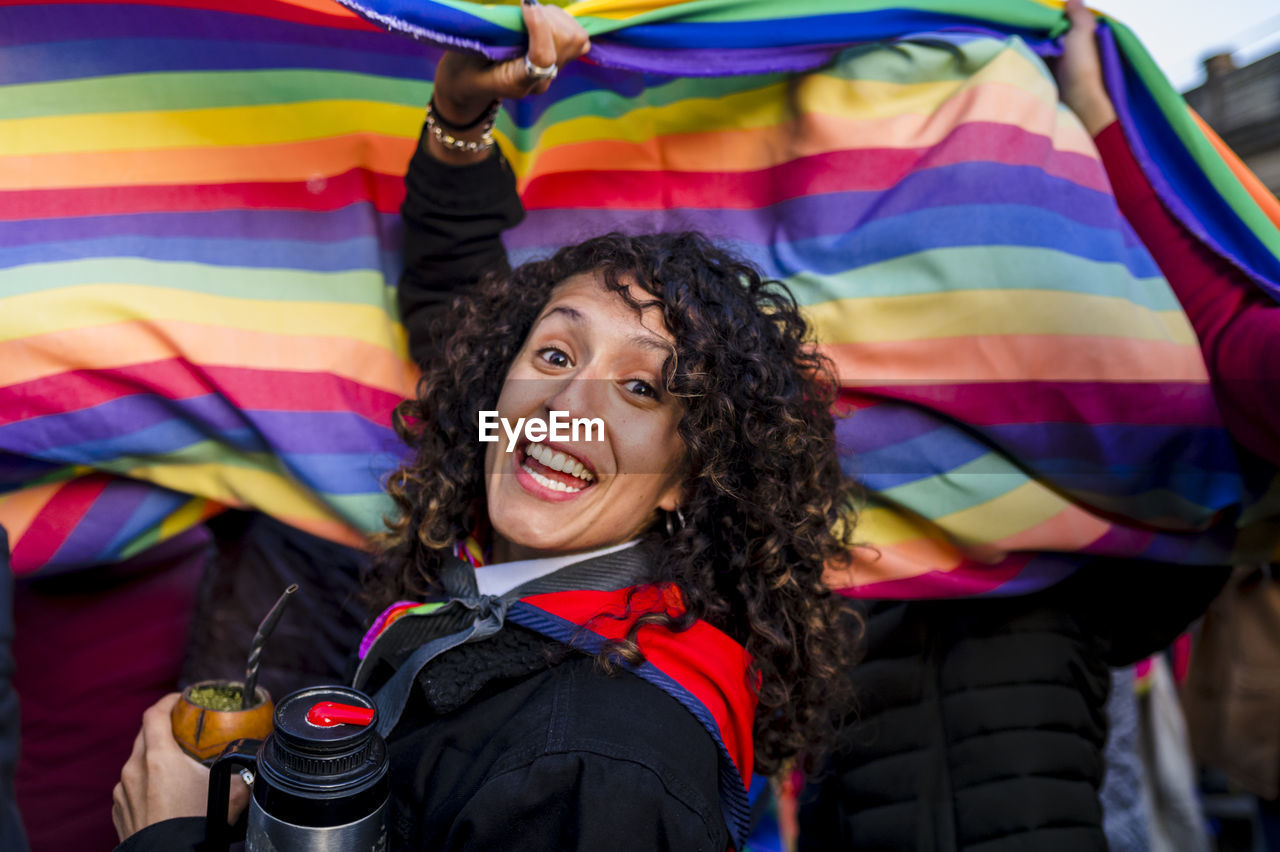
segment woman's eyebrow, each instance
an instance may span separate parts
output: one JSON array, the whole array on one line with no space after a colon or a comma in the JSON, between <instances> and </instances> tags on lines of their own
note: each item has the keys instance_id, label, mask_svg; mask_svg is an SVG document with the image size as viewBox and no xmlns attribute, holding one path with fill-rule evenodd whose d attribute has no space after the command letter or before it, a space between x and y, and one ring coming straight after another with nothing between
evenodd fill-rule
<instances>
[{"instance_id":1,"label":"woman's eyebrow","mask_svg":"<svg viewBox=\"0 0 1280 852\"><path fill-rule=\"evenodd\" d=\"M586 321L584 316L575 308L568 306L561 305L553 307L542 316L541 320L545 320L558 313L566 315L565 317L576 324L582 324Z\"/></svg>"},{"instance_id":2,"label":"woman's eyebrow","mask_svg":"<svg viewBox=\"0 0 1280 852\"><path fill-rule=\"evenodd\" d=\"M659 352L665 355L671 354L674 348L671 342L652 334L636 334L628 337L627 340L638 347ZM548 319L554 314L562 314L570 321L576 325L582 325L587 323L587 318L579 311L571 306L563 305L558 305L547 311L539 321L539 323Z\"/></svg>"},{"instance_id":3,"label":"woman's eyebrow","mask_svg":"<svg viewBox=\"0 0 1280 852\"><path fill-rule=\"evenodd\" d=\"M674 346L668 341L654 335L646 334L637 334L629 337L627 341L641 348L658 352L664 355L670 355L674 350Z\"/></svg>"}]
</instances>

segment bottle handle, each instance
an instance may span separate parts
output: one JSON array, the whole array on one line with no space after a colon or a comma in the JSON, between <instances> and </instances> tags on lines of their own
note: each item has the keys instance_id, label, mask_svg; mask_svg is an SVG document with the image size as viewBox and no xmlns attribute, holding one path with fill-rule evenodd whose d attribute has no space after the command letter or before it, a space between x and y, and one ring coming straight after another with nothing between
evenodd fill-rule
<instances>
[{"instance_id":1,"label":"bottle handle","mask_svg":"<svg viewBox=\"0 0 1280 852\"><path fill-rule=\"evenodd\" d=\"M254 739L238 739L231 742L211 765L209 783L206 816L206 848L212 852L228 852L232 838L231 826L227 823L227 813L229 802L229 786L232 772L247 768L256 773L257 765L257 753L263 741Z\"/></svg>"}]
</instances>

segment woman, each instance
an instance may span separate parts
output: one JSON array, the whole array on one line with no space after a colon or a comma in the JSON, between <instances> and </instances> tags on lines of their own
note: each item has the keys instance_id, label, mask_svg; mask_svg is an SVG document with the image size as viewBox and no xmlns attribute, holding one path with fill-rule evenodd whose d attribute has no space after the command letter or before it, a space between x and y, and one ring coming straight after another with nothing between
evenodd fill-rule
<instances>
[{"instance_id":1,"label":"woman","mask_svg":"<svg viewBox=\"0 0 1280 852\"><path fill-rule=\"evenodd\" d=\"M425 365L417 399L401 405L396 423L415 456L388 484L400 511L387 532L372 589L386 609L364 642L357 682L379 692L384 717L400 722L389 735L393 795L392 848L723 849L742 845L747 821L744 787L753 771L769 775L821 739L849 640L837 630L837 606L820 581L825 563L849 552L851 487L838 468L829 406L835 391L828 365L805 341L806 327L786 289L694 234L599 237L507 273L497 235L521 215L510 173L488 136L497 99L544 90L557 67L587 51L586 35L557 7L523 6L531 44L526 58L494 66L451 53L440 61L423 141L406 178L407 271L400 296L414 352ZM127 849L176 848L200 835L200 820L171 820L203 811L202 775L166 735L171 697L150 710L115 797L117 826ZM483 443L476 432L486 410L508 425L565 416L603 424L597 438L557 439L513 430ZM421 612L413 602L441 594L451 597L464 626ZM462 289L468 297L442 309Z\"/></svg>"}]
</instances>

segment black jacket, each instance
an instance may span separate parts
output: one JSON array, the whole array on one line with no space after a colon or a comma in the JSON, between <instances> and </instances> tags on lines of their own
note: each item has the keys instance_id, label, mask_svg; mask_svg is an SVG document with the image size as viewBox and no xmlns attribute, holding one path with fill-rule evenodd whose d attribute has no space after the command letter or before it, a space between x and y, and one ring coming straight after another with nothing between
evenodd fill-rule
<instances>
[{"instance_id":1,"label":"black jacket","mask_svg":"<svg viewBox=\"0 0 1280 852\"><path fill-rule=\"evenodd\" d=\"M0 848L9 852L24 852L28 847L14 792L14 776L18 760L19 744L19 717L18 697L12 686L14 666L13 657L10 649L13 637L13 578L9 563L9 544L6 529L0 525Z\"/></svg>"},{"instance_id":2,"label":"black jacket","mask_svg":"<svg viewBox=\"0 0 1280 852\"><path fill-rule=\"evenodd\" d=\"M457 648L431 663L419 678L420 688L389 740L392 809L390 836L392 850L610 850L614 852L672 850L722 852L731 845L718 802L718 751L704 727L673 698L631 674L605 675L592 659L510 623L491 639ZM124 852L197 849L204 832L204 820L171 820L144 829L118 848Z\"/></svg>"},{"instance_id":3,"label":"black jacket","mask_svg":"<svg viewBox=\"0 0 1280 852\"><path fill-rule=\"evenodd\" d=\"M1103 852L1107 849L1098 794L1103 778L1110 665L1127 665L1164 647L1204 609L1225 581L1226 570L1099 560L1055 587L1027 596L991 599L863 602L855 605L866 624L866 657L850 672L858 704L846 719L827 771L807 788L800 809L800 852L850 849L997 852Z\"/></svg>"}]
</instances>

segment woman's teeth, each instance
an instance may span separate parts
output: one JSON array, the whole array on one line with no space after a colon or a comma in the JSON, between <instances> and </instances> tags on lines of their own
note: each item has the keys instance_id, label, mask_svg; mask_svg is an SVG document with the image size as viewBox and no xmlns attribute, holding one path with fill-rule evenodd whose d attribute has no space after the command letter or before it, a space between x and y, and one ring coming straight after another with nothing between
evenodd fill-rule
<instances>
[{"instance_id":1,"label":"woman's teeth","mask_svg":"<svg viewBox=\"0 0 1280 852\"><path fill-rule=\"evenodd\" d=\"M592 482L596 478L582 463L570 456L554 450L542 443L532 443L525 450L526 456L533 458L550 469L566 473L576 477L588 483ZM536 477L542 485L553 480L543 477L526 467L529 472ZM582 489L566 486L556 490L575 491Z\"/></svg>"},{"instance_id":2,"label":"woman's teeth","mask_svg":"<svg viewBox=\"0 0 1280 852\"><path fill-rule=\"evenodd\" d=\"M578 493L586 486L580 486L576 487L562 483L544 476L533 470L526 464L522 464L523 469L539 484L551 490L556 491L570 493Z\"/></svg>"}]
</instances>

